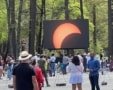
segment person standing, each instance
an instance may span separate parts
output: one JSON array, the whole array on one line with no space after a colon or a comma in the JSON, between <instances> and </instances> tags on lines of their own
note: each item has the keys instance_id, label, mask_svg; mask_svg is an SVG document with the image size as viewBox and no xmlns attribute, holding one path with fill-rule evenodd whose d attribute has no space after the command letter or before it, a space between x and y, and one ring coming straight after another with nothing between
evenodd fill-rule
<instances>
[{"instance_id":1,"label":"person standing","mask_svg":"<svg viewBox=\"0 0 113 90\"><path fill-rule=\"evenodd\" d=\"M3 60L1 54L0 56L0 79L2 79L3 69Z\"/></svg>"},{"instance_id":2,"label":"person standing","mask_svg":"<svg viewBox=\"0 0 113 90\"><path fill-rule=\"evenodd\" d=\"M69 72L70 72L70 76L69 83L72 84L72 90L76 90L76 89L78 86L78 90L82 90L83 74L82 76L82 74L84 69L83 65L79 59L79 57L78 56L74 56L71 62L69 62L69 64L66 69L68 73Z\"/></svg>"},{"instance_id":3,"label":"person standing","mask_svg":"<svg viewBox=\"0 0 113 90\"><path fill-rule=\"evenodd\" d=\"M15 66L13 70L13 82L14 90L39 90L38 85L36 78L35 72L32 66L29 65L29 61L32 56L32 55L27 52L28 51L22 51L20 54L19 59L21 62L21 63Z\"/></svg>"},{"instance_id":4,"label":"person standing","mask_svg":"<svg viewBox=\"0 0 113 90\"><path fill-rule=\"evenodd\" d=\"M88 61L88 65L89 77L90 82L91 86L91 90L95 90L95 86L96 88L96 90L100 90L99 83L98 84L99 80L99 72L100 66L100 62L94 58L95 56L95 54L94 53L90 53L90 55L91 59Z\"/></svg>"},{"instance_id":5,"label":"person standing","mask_svg":"<svg viewBox=\"0 0 113 90\"><path fill-rule=\"evenodd\" d=\"M69 59L68 55L66 53L63 57L62 64L63 65L62 70L63 74L66 74L66 67L69 63L70 60Z\"/></svg>"},{"instance_id":6,"label":"person standing","mask_svg":"<svg viewBox=\"0 0 113 90\"><path fill-rule=\"evenodd\" d=\"M56 58L54 54L55 53L51 54L50 60L50 64L51 74L53 76L55 76L55 64Z\"/></svg>"},{"instance_id":7,"label":"person standing","mask_svg":"<svg viewBox=\"0 0 113 90\"><path fill-rule=\"evenodd\" d=\"M7 76L8 80L11 80L12 76L13 64L13 62L9 62L7 66Z\"/></svg>"},{"instance_id":8,"label":"person standing","mask_svg":"<svg viewBox=\"0 0 113 90\"><path fill-rule=\"evenodd\" d=\"M37 54L31 58L35 59L36 63L36 66L38 66L38 60L40 60L40 56L41 55Z\"/></svg>"},{"instance_id":9,"label":"person standing","mask_svg":"<svg viewBox=\"0 0 113 90\"><path fill-rule=\"evenodd\" d=\"M41 55L40 58L40 60L38 60L38 64L42 71L42 73L45 79L47 87L51 87L50 86L48 82L48 78L47 73L45 67L46 60L45 59L43 55ZM44 86L44 82L43 85L41 86Z\"/></svg>"},{"instance_id":10,"label":"person standing","mask_svg":"<svg viewBox=\"0 0 113 90\"><path fill-rule=\"evenodd\" d=\"M87 63L86 54L82 55L83 60L84 72L86 72L87 68Z\"/></svg>"},{"instance_id":11,"label":"person standing","mask_svg":"<svg viewBox=\"0 0 113 90\"><path fill-rule=\"evenodd\" d=\"M36 74L36 78L38 82L39 90L42 90L42 85L44 81L43 75L41 70L36 64L36 60L34 59L30 59L33 61L31 63L34 69Z\"/></svg>"}]
</instances>

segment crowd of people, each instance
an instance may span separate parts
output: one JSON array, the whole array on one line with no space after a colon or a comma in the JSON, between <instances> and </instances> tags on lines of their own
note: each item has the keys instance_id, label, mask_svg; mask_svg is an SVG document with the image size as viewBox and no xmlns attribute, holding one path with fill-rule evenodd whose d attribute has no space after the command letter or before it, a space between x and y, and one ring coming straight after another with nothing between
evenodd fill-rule
<instances>
[{"instance_id":1,"label":"crowd of people","mask_svg":"<svg viewBox=\"0 0 113 90\"><path fill-rule=\"evenodd\" d=\"M60 73L64 75L70 72L69 83L72 84L72 90L76 90L77 87L79 89L77 90L82 90L83 76L83 72L89 72L89 78L91 86L91 90L95 90L95 88L98 90L100 90L99 84L98 83L99 77L100 61L96 58L94 53L90 53L81 55L78 53L75 55L60 54L57 56L53 53L49 56L44 55L46 54L40 54L42 55L36 54L38 55L33 56L26 51L22 51L19 56L18 60L13 60L15 59L8 55L4 63L4 61L1 55L0 57L0 79L2 79L3 75L4 77L6 73L4 72L7 72L7 79L10 80L13 76L13 84L14 90L41 90L45 85L44 86L44 81L46 82L46 86L49 87L50 87L50 85L48 79L48 75L49 77L53 77L57 74L55 73Z\"/></svg>"}]
</instances>

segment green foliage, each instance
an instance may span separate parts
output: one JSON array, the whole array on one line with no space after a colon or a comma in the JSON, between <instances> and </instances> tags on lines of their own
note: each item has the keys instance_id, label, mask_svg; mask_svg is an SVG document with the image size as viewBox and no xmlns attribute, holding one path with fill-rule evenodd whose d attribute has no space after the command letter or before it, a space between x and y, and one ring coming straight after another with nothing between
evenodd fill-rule
<instances>
[{"instance_id":1,"label":"green foliage","mask_svg":"<svg viewBox=\"0 0 113 90\"><path fill-rule=\"evenodd\" d=\"M84 17L85 19L89 19L89 29L90 45L89 50L94 50L93 39L93 33L94 29L93 20L93 6L95 3L96 7L96 27L97 43L96 52L100 52L100 51L108 46L108 23L107 18L108 20L107 9L107 2L102 0L83 0L83 2L84 8L83 6L84 13ZM64 0L46 0L46 19L49 20L64 20L65 18L65 11ZM7 41L8 34L7 23L7 14L6 9L5 2L4 0L0 0L0 43ZM29 28L29 0L24 0L24 4L22 12L22 20L21 25L22 29L21 34L21 38L27 38L29 33L28 34ZM69 18L72 19L77 19L81 17L80 6L80 0L69 0ZM42 4L41 1L43 0L37 0L37 30L36 30L38 34L39 28L40 15L41 5ZM16 25L17 27L18 16L19 4L19 0L15 0L16 2L16 8L15 6L16 14Z\"/></svg>"},{"instance_id":2,"label":"green foliage","mask_svg":"<svg viewBox=\"0 0 113 90\"><path fill-rule=\"evenodd\" d=\"M64 1L63 0L49 0L48 2L46 2L46 6L48 7L46 8L46 15L47 15L47 19L50 20L52 19L52 20L64 19ZM50 1L50 2L49 2Z\"/></svg>"},{"instance_id":3,"label":"green foliage","mask_svg":"<svg viewBox=\"0 0 113 90\"><path fill-rule=\"evenodd\" d=\"M0 43L2 43L6 41L7 41L8 32L7 29L7 18L6 20L7 16L7 15L4 2L2 1L0 1Z\"/></svg>"},{"instance_id":4,"label":"green foliage","mask_svg":"<svg viewBox=\"0 0 113 90\"><path fill-rule=\"evenodd\" d=\"M75 19L79 18L81 14L80 11L80 7L78 6L80 6L78 2L75 3L71 2L69 4L69 14L71 19Z\"/></svg>"}]
</instances>

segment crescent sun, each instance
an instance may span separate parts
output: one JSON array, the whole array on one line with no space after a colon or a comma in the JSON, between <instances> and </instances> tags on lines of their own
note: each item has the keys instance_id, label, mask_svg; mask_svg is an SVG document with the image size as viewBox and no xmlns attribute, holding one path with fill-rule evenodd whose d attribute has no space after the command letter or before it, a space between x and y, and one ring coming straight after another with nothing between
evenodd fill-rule
<instances>
[{"instance_id":1,"label":"crescent sun","mask_svg":"<svg viewBox=\"0 0 113 90\"><path fill-rule=\"evenodd\" d=\"M53 43L54 47L58 49L61 48L62 43L65 38L69 35L74 33L77 34L81 34L81 33L78 27L75 25L71 23L66 23L59 25L56 29L53 34Z\"/></svg>"}]
</instances>

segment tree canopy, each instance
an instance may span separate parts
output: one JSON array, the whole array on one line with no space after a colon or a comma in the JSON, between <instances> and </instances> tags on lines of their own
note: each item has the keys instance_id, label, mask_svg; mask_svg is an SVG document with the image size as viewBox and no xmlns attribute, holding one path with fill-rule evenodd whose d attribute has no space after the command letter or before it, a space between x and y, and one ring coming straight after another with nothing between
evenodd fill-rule
<instances>
[{"instance_id":1,"label":"tree canopy","mask_svg":"<svg viewBox=\"0 0 113 90\"><path fill-rule=\"evenodd\" d=\"M83 11L84 19L88 19L89 21L89 28L90 44L89 51L93 51L100 52L108 47L108 6L107 1L99 0L83 0ZM44 0L36 0L36 30L35 34L36 40L39 35L40 29L40 21L47 20L64 20L65 18L65 3L64 5L65 0L45 0L45 4L43 7L43 2ZM1 43L0 47L5 41L7 44L8 40L8 33L9 33L8 29L8 25L7 9L5 1L8 1L6 0L0 0L0 45ZM29 34L29 30L30 12L29 10L30 6L30 0L24 0L21 15L21 25L20 40L24 40L22 39L28 40ZM69 8L69 19L77 19L81 18L80 5L80 0L69 0L69 4L68 2ZM18 23L19 7L21 3L19 2L22 0L11 0L14 1L15 5L14 10L15 8L14 14L15 12L15 27L16 35L17 37ZM94 29L96 33L96 47L94 44ZM94 25L94 21L93 21L94 16L93 12L95 12L95 17L96 15L95 22L96 20L96 25ZM41 15L41 11L43 14L42 19L40 18L42 14ZM35 43L37 42L39 41L35 41ZM35 47L36 49L36 45L37 45L36 43ZM96 27L96 29L93 28ZM95 10L94 8L95 5ZM43 31L42 34L43 36ZM38 51L33 51L36 52ZM43 9L43 13L42 11ZM0 48L2 48L1 46ZM94 50L95 49L97 50Z\"/></svg>"}]
</instances>

